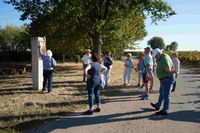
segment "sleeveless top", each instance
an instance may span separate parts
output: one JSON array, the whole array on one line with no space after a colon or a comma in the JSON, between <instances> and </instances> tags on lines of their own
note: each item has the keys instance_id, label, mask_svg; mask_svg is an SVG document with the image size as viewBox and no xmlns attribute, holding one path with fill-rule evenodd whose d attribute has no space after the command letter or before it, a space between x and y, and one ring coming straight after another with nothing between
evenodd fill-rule
<instances>
[{"instance_id":1,"label":"sleeveless top","mask_svg":"<svg viewBox=\"0 0 200 133\"><path fill-rule=\"evenodd\" d=\"M101 78L101 64L98 62L94 62L91 64L90 73L91 77L87 80L87 86L95 86L99 85L101 81L100 82Z\"/></svg>"}]
</instances>

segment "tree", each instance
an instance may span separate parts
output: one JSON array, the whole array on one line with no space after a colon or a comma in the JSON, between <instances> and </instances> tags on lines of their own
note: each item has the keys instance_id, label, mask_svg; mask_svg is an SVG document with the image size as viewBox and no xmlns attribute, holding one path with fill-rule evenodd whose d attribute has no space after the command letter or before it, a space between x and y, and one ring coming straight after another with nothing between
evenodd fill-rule
<instances>
[{"instance_id":1,"label":"tree","mask_svg":"<svg viewBox=\"0 0 200 133\"><path fill-rule=\"evenodd\" d=\"M72 1L68 0L28 0L6 0L5 2L9 3L15 6L16 10L23 12L21 16L22 20L28 19L32 20L31 27L31 35L39 36L40 35L47 36L53 37L57 37L57 44L62 43L70 47L75 48L72 45L78 46L84 48L77 42L84 42L84 40L89 40L92 44L93 51L101 55L101 49L113 47L114 48L126 48L130 42L134 42L143 38L146 34L144 23L145 17L147 15L151 15L152 20L153 24L160 20L164 20L172 15L176 14L175 13L170 6L166 3L160 0L145 0L141 1L135 0L75 0ZM85 47L89 47L88 45Z\"/></svg>"},{"instance_id":2,"label":"tree","mask_svg":"<svg viewBox=\"0 0 200 133\"><path fill-rule=\"evenodd\" d=\"M163 39L160 37L154 37L150 39L147 43L148 46L149 44L152 49L158 48L163 49L165 48L165 44Z\"/></svg>"},{"instance_id":3,"label":"tree","mask_svg":"<svg viewBox=\"0 0 200 133\"><path fill-rule=\"evenodd\" d=\"M175 41L171 43L170 46L170 50L176 51L178 47L178 43Z\"/></svg>"},{"instance_id":4,"label":"tree","mask_svg":"<svg viewBox=\"0 0 200 133\"><path fill-rule=\"evenodd\" d=\"M6 27L1 29L0 27L0 47L1 51L24 51L28 48L30 48L30 37L27 31L27 27L25 26L19 27L11 25L7 25Z\"/></svg>"},{"instance_id":5,"label":"tree","mask_svg":"<svg viewBox=\"0 0 200 133\"><path fill-rule=\"evenodd\" d=\"M171 44L166 46L166 50L169 51L176 51L178 47L178 43L175 41L174 40Z\"/></svg>"}]
</instances>

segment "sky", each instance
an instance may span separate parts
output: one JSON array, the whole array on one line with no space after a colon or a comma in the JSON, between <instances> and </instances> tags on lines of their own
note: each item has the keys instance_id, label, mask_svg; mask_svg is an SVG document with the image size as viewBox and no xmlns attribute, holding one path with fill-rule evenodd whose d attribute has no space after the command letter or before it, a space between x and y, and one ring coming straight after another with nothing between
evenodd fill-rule
<instances>
[{"instance_id":1,"label":"sky","mask_svg":"<svg viewBox=\"0 0 200 133\"><path fill-rule=\"evenodd\" d=\"M178 50L196 50L200 51L200 0L164 0L169 3L176 12L178 14L171 17L166 21L162 21L158 22L158 25L152 24L150 19L148 17L145 23L146 29L148 34L143 40L139 42L138 46L142 49L146 47L147 45L147 41L154 37L154 36L158 36L163 38L166 45L168 45L175 40L178 44ZM10 5L3 3L3 0L0 0L0 27L4 27L9 24L20 26L24 24L25 23L30 23L30 21L23 21L19 20L20 16L22 13L16 11L12 5Z\"/></svg>"}]
</instances>

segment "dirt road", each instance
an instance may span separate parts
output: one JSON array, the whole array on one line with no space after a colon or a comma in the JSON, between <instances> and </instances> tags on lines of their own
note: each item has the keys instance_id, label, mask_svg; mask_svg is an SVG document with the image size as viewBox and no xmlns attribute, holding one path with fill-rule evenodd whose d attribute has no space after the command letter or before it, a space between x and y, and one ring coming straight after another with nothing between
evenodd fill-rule
<instances>
[{"instance_id":1,"label":"dirt road","mask_svg":"<svg viewBox=\"0 0 200 133\"><path fill-rule=\"evenodd\" d=\"M139 97L143 90L136 88L132 86L125 88L119 84L115 84L111 85L109 89L116 89L116 93L107 93L106 89L102 93L109 98L103 100L102 111L91 116L83 115L77 113L71 114L62 119L51 122L45 126L37 130L35 133L95 133L199 133L200 131L200 71L193 71L182 69L178 79L177 84L176 92L172 93L170 110L172 110L168 116L163 116L161 117L154 115L155 112L150 105L151 102L156 102L158 97L158 92L159 84L157 80L154 91L150 96L150 100L142 101Z\"/></svg>"}]
</instances>

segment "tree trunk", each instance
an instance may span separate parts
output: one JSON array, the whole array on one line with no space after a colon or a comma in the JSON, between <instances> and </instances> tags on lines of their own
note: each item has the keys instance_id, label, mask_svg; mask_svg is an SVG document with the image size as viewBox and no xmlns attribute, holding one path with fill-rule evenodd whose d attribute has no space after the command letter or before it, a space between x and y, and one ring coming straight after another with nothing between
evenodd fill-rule
<instances>
[{"instance_id":1,"label":"tree trunk","mask_svg":"<svg viewBox=\"0 0 200 133\"><path fill-rule=\"evenodd\" d=\"M97 32L96 32L94 36L93 37L93 52L98 54L100 57L101 59L101 46L103 42L102 41L101 34Z\"/></svg>"}]
</instances>

